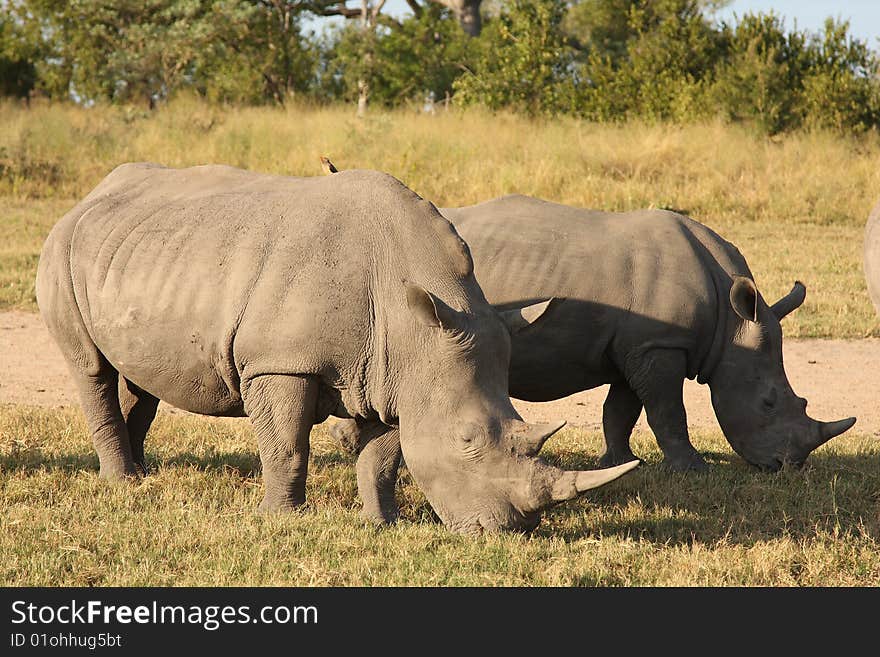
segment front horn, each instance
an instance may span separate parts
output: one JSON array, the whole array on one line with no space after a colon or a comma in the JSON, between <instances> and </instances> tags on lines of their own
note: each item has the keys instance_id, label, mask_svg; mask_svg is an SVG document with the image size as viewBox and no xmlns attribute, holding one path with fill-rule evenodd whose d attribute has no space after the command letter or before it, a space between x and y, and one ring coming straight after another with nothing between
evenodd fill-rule
<instances>
[{"instance_id":1,"label":"front horn","mask_svg":"<svg viewBox=\"0 0 880 657\"><path fill-rule=\"evenodd\" d=\"M802 305L805 300L806 294L806 287L801 281L795 281L793 288L787 295L779 300L771 306L771 310L780 322L786 316Z\"/></svg>"},{"instance_id":2,"label":"front horn","mask_svg":"<svg viewBox=\"0 0 880 657\"><path fill-rule=\"evenodd\" d=\"M817 422L818 428L818 438L809 446L811 451L816 449L833 438L847 431L857 422L854 416L849 418L831 422Z\"/></svg>"},{"instance_id":3,"label":"front horn","mask_svg":"<svg viewBox=\"0 0 880 657\"><path fill-rule=\"evenodd\" d=\"M631 471L639 465L641 461L637 459L620 465L604 469L589 471L562 471L554 483L551 492L551 499L555 502L570 500L580 494L608 483Z\"/></svg>"}]
</instances>

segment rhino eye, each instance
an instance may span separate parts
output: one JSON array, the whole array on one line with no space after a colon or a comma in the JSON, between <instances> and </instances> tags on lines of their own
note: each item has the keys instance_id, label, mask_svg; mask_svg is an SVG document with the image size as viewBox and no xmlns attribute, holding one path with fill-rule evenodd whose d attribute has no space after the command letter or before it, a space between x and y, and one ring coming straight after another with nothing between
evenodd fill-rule
<instances>
[{"instance_id":1,"label":"rhino eye","mask_svg":"<svg viewBox=\"0 0 880 657\"><path fill-rule=\"evenodd\" d=\"M762 399L763 407L767 410L772 410L776 406L777 398L777 392L775 388L770 391L771 392Z\"/></svg>"},{"instance_id":2,"label":"rhino eye","mask_svg":"<svg viewBox=\"0 0 880 657\"><path fill-rule=\"evenodd\" d=\"M482 451L483 444L485 441L483 434L478 430L467 430L456 434L455 437L458 449L465 453L469 458L476 458L478 454Z\"/></svg>"}]
</instances>

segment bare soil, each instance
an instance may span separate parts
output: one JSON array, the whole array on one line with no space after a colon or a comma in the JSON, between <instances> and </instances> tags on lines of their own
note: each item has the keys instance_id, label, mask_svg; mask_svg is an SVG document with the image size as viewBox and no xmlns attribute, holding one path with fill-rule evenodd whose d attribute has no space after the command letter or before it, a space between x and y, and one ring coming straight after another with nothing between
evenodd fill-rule
<instances>
[{"instance_id":1,"label":"bare soil","mask_svg":"<svg viewBox=\"0 0 880 657\"><path fill-rule=\"evenodd\" d=\"M855 340L822 339L788 340L784 343L784 356L787 375L796 392L810 401L808 411L815 419L832 420L855 415L858 419L855 431L880 435L880 338ZM17 311L0 312L0 403L24 404L54 407L76 405L76 396L63 359L37 314ZM603 387L546 403L513 402L525 419L538 422L565 418L571 425L591 429L601 429L601 412L607 388ZM711 405L708 387L686 380L684 393L690 426L695 428L719 429ZM644 412L638 425L646 427ZM164 404L165 411L181 412Z\"/></svg>"}]
</instances>

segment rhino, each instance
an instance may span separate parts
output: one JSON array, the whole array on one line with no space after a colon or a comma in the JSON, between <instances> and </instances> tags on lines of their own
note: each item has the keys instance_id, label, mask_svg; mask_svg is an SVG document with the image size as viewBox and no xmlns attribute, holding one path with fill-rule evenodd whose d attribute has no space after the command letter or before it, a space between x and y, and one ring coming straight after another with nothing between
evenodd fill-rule
<instances>
[{"instance_id":1,"label":"rhino","mask_svg":"<svg viewBox=\"0 0 880 657\"><path fill-rule=\"evenodd\" d=\"M468 533L535 528L544 509L622 476L638 463L597 471L565 471L542 460L537 451L557 426L529 425L514 410L507 395L510 337L503 318L487 301L476 280L468 246L436 208L389 175L372 171L348 171L329 177L297 178L265 175L220 165L177 169L134 162L118 167L52 228L41 253L35 287L41 316L69 364L105 480L136 478L146 473L143 444L160 399L193 413L250 418L258 441L264 487L261 511L291 510L305 503L310 429L330 415L393 426L410 471L437 515L453 531Z\"/></svg>"},{"instance_id":2,"label":"rhino","mask_svg":"<svg viewBox=\"0 0 880 657\"><path fill-rule=\"evenodd\" d=\"M472 248L476 274L489 301L504 313L520 311L521 320L512 333L509 391L514 398L531 401L548 401L610 383L602 414L606 448L600 464L610 466L634 460L629 438L643 408L664 456L664 464L674 471L703 470L708 464L690 443L682 391L686 377L709 385L715 414L729 443L747 462L773 472L786 464L801 465L812 450L854 425L855 417L833 422L816 422L806 414L807 401L794 394L783 368L781 320L805 301L806 287L797 281L790 293L770 306L765 302L740 251L709 228L681 214L663 210L612 213L569 207L522 195L509 195L473 206L440 209ZM381 513L390 514L397 464L380 458L358 464L360 495ZM333 427L333 433L349 447L363 450L377 436L392 444L396 433L342 422ZM550 298L538 316L532 304ZM387 445L375 454L394 454Z\"/></svg>"},{"instance_id":3,"label":"rhino","mask_svg":"<svg viewBox=\"0 0 880 657\"><path fill-rule=\"evenodd\" d=\"M880 315L880 203L879 201L870 214L866 227L864 249L864 267L869 295L878 315Z\"/></svg>"}]
</instances>

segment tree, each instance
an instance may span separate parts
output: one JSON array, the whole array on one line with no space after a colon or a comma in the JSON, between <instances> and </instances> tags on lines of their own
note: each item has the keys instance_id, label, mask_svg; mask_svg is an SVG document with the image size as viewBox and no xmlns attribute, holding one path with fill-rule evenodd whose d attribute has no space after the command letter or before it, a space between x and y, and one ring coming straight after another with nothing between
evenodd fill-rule
<instances>
[{"instance_id":1,"label":"tree","mask_svg":"<svg viewBox=\"0 0 880 657\"><path fill-rule=\"evenodd\" d=\"M455 80L456 100L464 104L480 104L493 109L509 107L531 115L555 113L572 109L574 87L572 50L566 45L561 26L565 11L565 3L561 0L512 0L506 4L497 20L480 34L481 46L470 71Z\"/></svg>"},{"instance_id":2,"label":"tree","mask_svg":"<svg viewBox=\"0 0 880 657\"><path fill-rule=\"evenodd\" d=\"M150 107L187 81L192 65L215 37L210 7L205 3L192 0L30 0L23 4L27 20L36 24L44 36L48 55L39 66L40 80L52 95L64 97L71 93L83 100L102 99L143 102Z\"/></svg>"},{"instance_id":3,"label":"tree","mask_svg":"<svg viewBox=\"0 0 880 657\"><path fill-rule=\"evenodd\" d=\"M593 28L599 42L590 42L582 76L586 81L581 90L581 113L600 120L617 119L636 116L657 120L695 118L709 111L707 90L713 80L715 69L722 54L722 44L718 34L704 14L703 3L697 0L613 0L616 6L627 9L625 25L616 16L612 22L599 21L603 29ZM612 3L593 3L606 8Z\"/></svg>"},{"instance_id":4,"label":"tree","mask_svg":"<svg viewBox=\"0 0 880 657\"><path fill-rule=\"evenodd\" d=\"M876 54L869 49L865 43L848 35L849 21L839 22L829 18L825 23L822 34L811 37L808 52L808 63L803 82L803 112L809 125L843 131L848 130L861 131L880 124L880 82L877 77L880 63Z\"/></svg>"},{"instance_id":5,"label":"tree","mask_svg":"<svg viewBox=\"0 0 880 657\"><path fill-rule=\"evenodd\" d=\"M0 96L9 96L28 99L36 83L36 62L39 58L39 49L38 42L29 36L21 23L16 21L14 14L10 13L5 16L0 16Z\"/></svg>"},{"instance_id":6,"label":"tree","mask_svg":"<svg viewBox=\"0 0 880 657\"><path fill-rule=\"evenodd\" d=\"M257 102L268 101L283 105L290 96L308 92L312 85L318 57L314 54L317 45L302 33L301 23L304 13L322 10L326 3L304 2L300 0L214 0L211 4L211 18L216 38L206 45L193 73L193 80L199 90L212 98L242 102Z\"/></svg>"},{"instance_id":7,"label":"tree","mask_svg":"<svg viewBox=\"0 0 880 657\"><path fill-rule=\"evenodd\" d=\"M370 91L371 102L392 106L431 95L435 98L443 98L453 90L453 82L463 71L469 60L470 53L476 41L463 33L455 20L450 20L450 11L438 5L429 5L417 15L406 17L399 21L388 17L380 17L373 45L373 62ZM358 92L352 83L358 77L353 73L362 65L360 40L361 32L355 28L341 31L328 49L331 69L326 74L331 80L346 79L350 81L348 91L353 95Z\"/></svg>"},{"instance_id":8,"label":"tree","mask_svg":"<svg viewBox=\"0 0 880 657\"><path fill-rule=\"evenodd\" d=\"M713 91L720 109L728 118L735 120L748 120L770 134L797 126L802 120L800 96L804 71L809 65L806 48L806 35L799 31L786 32L781 17L772 14L746 14L735 27L722 26L727 50L719 69Z\"/></svg>"}]
</instances>

